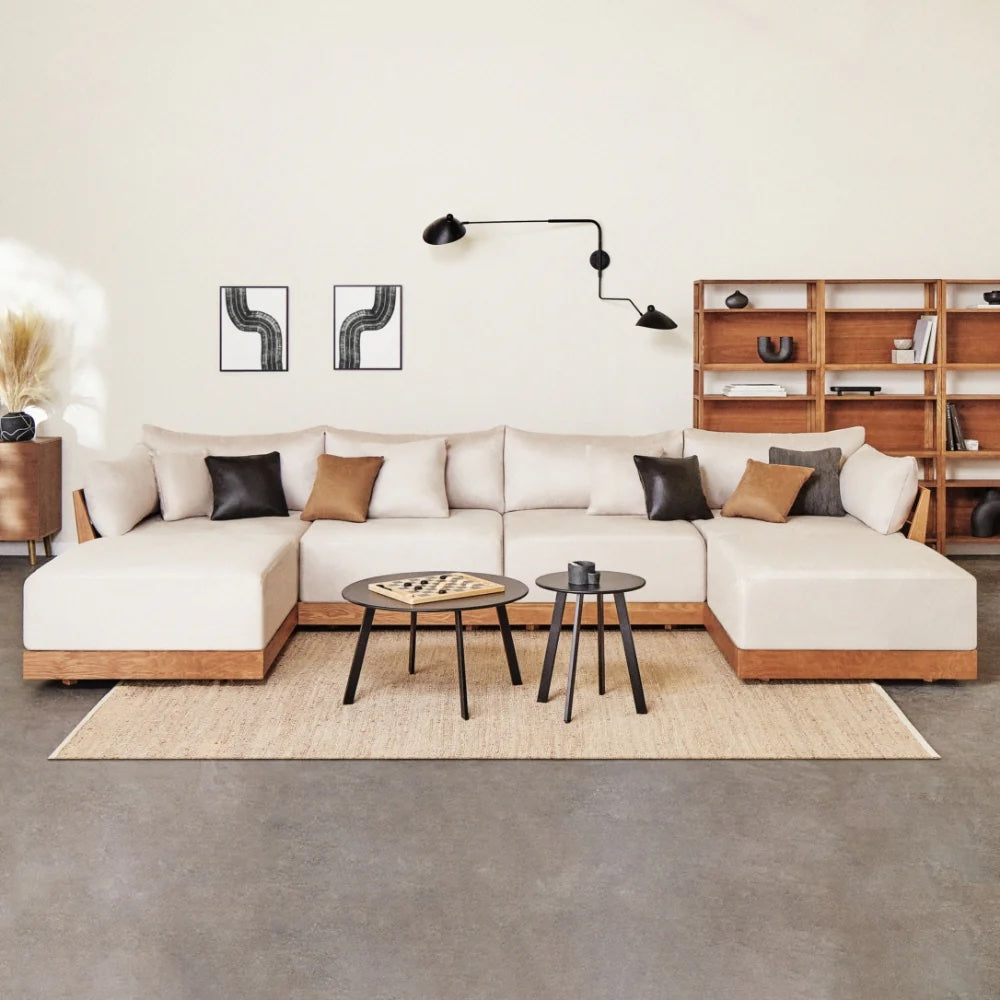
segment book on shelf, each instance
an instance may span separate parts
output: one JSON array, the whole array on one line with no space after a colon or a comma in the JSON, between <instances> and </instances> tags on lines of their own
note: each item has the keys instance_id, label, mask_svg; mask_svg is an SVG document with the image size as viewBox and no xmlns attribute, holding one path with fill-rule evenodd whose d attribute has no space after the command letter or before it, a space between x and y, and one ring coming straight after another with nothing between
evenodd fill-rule
<instances>
[{"instance_id":1,"label":"book on shelf","mask_svg":"<svg viewBox=\"0 0 1000 1000\"><path fill-rule=\"evenodd\" d=\"M964 436L959 419L956 407L954 403L948 403L946 407L946 417L952 432L952 446L950 450L957 451L963 451L967 450L964 442Z\"/></svg>"},{"instance_id":2,"label":"book on shelf","mask_svg":"<svg viewBox=\"0 0 1000 1000\"><path fill-rule=\"evenodd\" d=\"M946 405L945 415L946 451L955 451L954 440L954 433L950 417L950 412Z\"/></svg>"},{"instance_id":3,"label":"book on shelf","mask_svg":"<svg viewBox=\"0 0 1000 1000\"><path fill-rule=\"evenodd\" d=\"M731 383L724 386L723 394L727 396L770 396L783 397L787 395L787 391L783 386L772 383Z\"/></svg>"},{"instance_id":4,"label":"book on shelf","mask_svg":"<svg viewBox=\"0 0 1000 1000\"><path fill-rule=\"evenodd\" d=\"M928 341L931 331L933 317L923 316L917 319L914 329L913 338L913 348L915 356L915 362L919 364L925 363L924 358L926 357Z\"/></svg>"},{"instance_id":5,"label":"book on shelf","mask_svg":"<svg viewBox=\"0 0 1000 1000\"><path fill-rule=\"evenodd\" d=\"M920 363L927 364L933 364L935 353L938 319L935 315L929 318L929 328L926 340L922 359Z\"/></svg>"}]
</instances>

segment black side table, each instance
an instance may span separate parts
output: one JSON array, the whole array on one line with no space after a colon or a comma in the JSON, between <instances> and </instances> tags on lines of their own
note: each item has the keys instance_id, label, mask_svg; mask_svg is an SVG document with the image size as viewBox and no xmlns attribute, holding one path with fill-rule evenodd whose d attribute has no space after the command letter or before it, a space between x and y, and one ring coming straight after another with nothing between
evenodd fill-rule
<instances>
[{"instance_id":1,"label":"black side table","mask_svg":"<svg viewBox=\"0 0 1000 1000\"><path fill-rule=\"evenodd\" d=\"M526 597L528 588L517 579L477 571L474 575L504 586L503 592L443 600L414 605L371 591L367 585L409 576L436 576L442 571L398 573L363 579L347 586L342 592L343 600L365 608L343 701L346 706L353 703L376 610L410 613L408 672L415 674L416 626L418 614L437 613L454 614L455 624L461 713L463 719L469 720L462 619L462 612L495 607L512 684L519 686L522 682L505 605Z\"/></svg>"},{"instance_id":2,"label":"black side table","mask_svg":"<svg viewBox=\"0 0 1000 1000\"><path fill-rule=\"evenodd\" d=\"M599 694L605 694L604 601L604 594L613 594L620 626L624 651L637 713L645 714L647 709L635 651L634 641L624 594L642 588L647 581L637 575L601 570L599 585L569 585L567 572L542 575L535 582L538 587L556 592L548 640L537 701L547 703L567 595L577 595L574 617L564 720L568 724L571 720L581 618L584 598L590 594L597 597Z\"/></svg>"}]
</instances>

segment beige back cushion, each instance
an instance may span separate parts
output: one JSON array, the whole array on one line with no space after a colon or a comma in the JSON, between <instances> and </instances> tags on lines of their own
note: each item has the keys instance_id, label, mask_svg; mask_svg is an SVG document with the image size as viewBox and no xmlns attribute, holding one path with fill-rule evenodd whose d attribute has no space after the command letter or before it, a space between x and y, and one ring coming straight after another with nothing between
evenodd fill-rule
<instances>
[{"instance_id":1,"label":"beige back cushion","mask_svg":"<svg viewBox=\"0 0 1000 1000\"><path fill-rule=\"evenodd\" d=\"M767 463L771 446L805 451L839 447L845 460L864 444L866 430L860 426L823 432L781 433L745 433L712 431L688 428L684 432L683 457L697 456L701 469L705 495L710 507L715 509L722 508L734 491L744 473L748 458Z\"/></svg>"},{"instance_id":2,"label":"beige back cushion","mask_svg":"<svg viewBox=\"0 0 1000 1000\"><path fill-rule=\"evenodd\" d=\"M282 484L289 509L301 511L305 507L317 473L317 459L323 452L324 428L317 427L295 432L252 435L214 435L179 432L151 425L143 425L143 442L154 451L203 451L212 456L233 456L262 454L277 450L280 455Z\"/></svg>"},{"instance_id":3,"label":"beige back cushion","mask_svg":"<svg viewBox=\"0 0 1000 1000\"><path fill-rule=\"evenodd\" d=\"M447 450L445 478L448 506L454 509L488 509L503 513L503 456L504 426L499 426L488 430L444 435L422 434L380 434L327 427L325 453L352 457L372 453L368 448L377 443L404 443L445 437Z\"/></svg>"},{"instance_id":4,"label":"beige back cushion","mask_svg":"<svg viewBox=\"0 0 1000 1000\"><path fill-rule=\"evenodd\" d=\"M869 445L865 445L848 458L842 467L840 483L842 502L846 511L871 528L883 534L893 534L902 528L916 498L919 484L919 471L916 459L911 456L899 457L886 455Z\"/></svg>"},{"instance_id":5,"label":"beige back cushion","mask_svg":"<svg viewBox=\"0 0 1000 1000\"><path fill-rule=\"evenodd\" d=\"M681 457L683 431L673 430L640 436L594 435L569 435L531 432L507 427L504 453L505 509L509 511L527 509L588 508L591 498L590 467L588 460L588 446L617 446L634 454L659 455Z\"/></svg>"}]
</instances>

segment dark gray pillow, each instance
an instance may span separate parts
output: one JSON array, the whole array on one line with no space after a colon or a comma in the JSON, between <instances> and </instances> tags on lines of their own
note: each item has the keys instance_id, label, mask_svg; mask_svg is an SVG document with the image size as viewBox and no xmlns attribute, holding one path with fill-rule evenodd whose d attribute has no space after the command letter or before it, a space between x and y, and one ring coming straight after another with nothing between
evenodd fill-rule
<instances>
[{"instance_id":1,"label":"dark gray pillow","mask_svg":"<svg viewBox=\"0 0 1000 1000\"><path fill-rule=\"evenodd\" d=\"M840 467L842 452L839 447L810 451L799 451L771 446L769 453L769 463L814 468L814 472L800 490L790 511L790 515L845 516L846 512L841 502L840 483Z\"/></svg>"},{"instance_id":2,"label":"dark gray pillow","mask_svg":"<svg viewBox=\"0 0 1000 1000\"><path fill-rule=\"evenodd\" d=\"M707 503L702 486L699 462L697 456L685 458L655 457L637 455L633 457L643 487L648 520L682 520L711 519L713 515Z\"/></svg>"},{"instance_id":3,"label":"dark gray pillow","mask_svg":"<svg viewBox=\"0 0 1000 1000\"><path fill-rule=\"evenodd\" d=\"M219 520L289 515L281 480L280 453L275 451L267 454L229 457L207 456L205 460L211 478L213 490L213 508L210 519Z\"/></svg>"}]
</instances>

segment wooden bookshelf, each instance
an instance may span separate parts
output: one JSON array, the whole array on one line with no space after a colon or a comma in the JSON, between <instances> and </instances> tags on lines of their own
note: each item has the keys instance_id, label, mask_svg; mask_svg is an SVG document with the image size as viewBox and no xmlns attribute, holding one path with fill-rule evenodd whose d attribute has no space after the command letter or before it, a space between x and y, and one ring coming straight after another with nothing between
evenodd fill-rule
<instances>
[{"instance_id":1,"label":"wooden bookshelf","mask_svg":"<svg viewBox=\"0 0 1000 1000\"><path fill-rule=\"evenodd\" d=\"M889 454L915 456L920 466L922 483L934 492L929 543L946 553L949 543L984 542L969 535L969 516L986 489L1000 487L1000 307L981 308L983 291L1000 287L1000 279L864 279L703 279L694 283L694 426L714 430L751 431L820 431L863 424L869 444ZM934 358L928 363L899 365L891 363L892 340L912 338L917 318L936 315L938 324ZM729 397L721 392L727 371L739 382L765 381L787 384L787 397ZM793 336L796 350L790 363L762 363L756 355L757 336ZM980 451L947 451L946 403L955 403L965 438L979 439ZM874 396L832 393L833 384L883 384L883 391ZM751 298L745 309L726 309L723 299L738 288ZM985 475L966 478L981 466Z\"/></svg>"}]
</instances>

